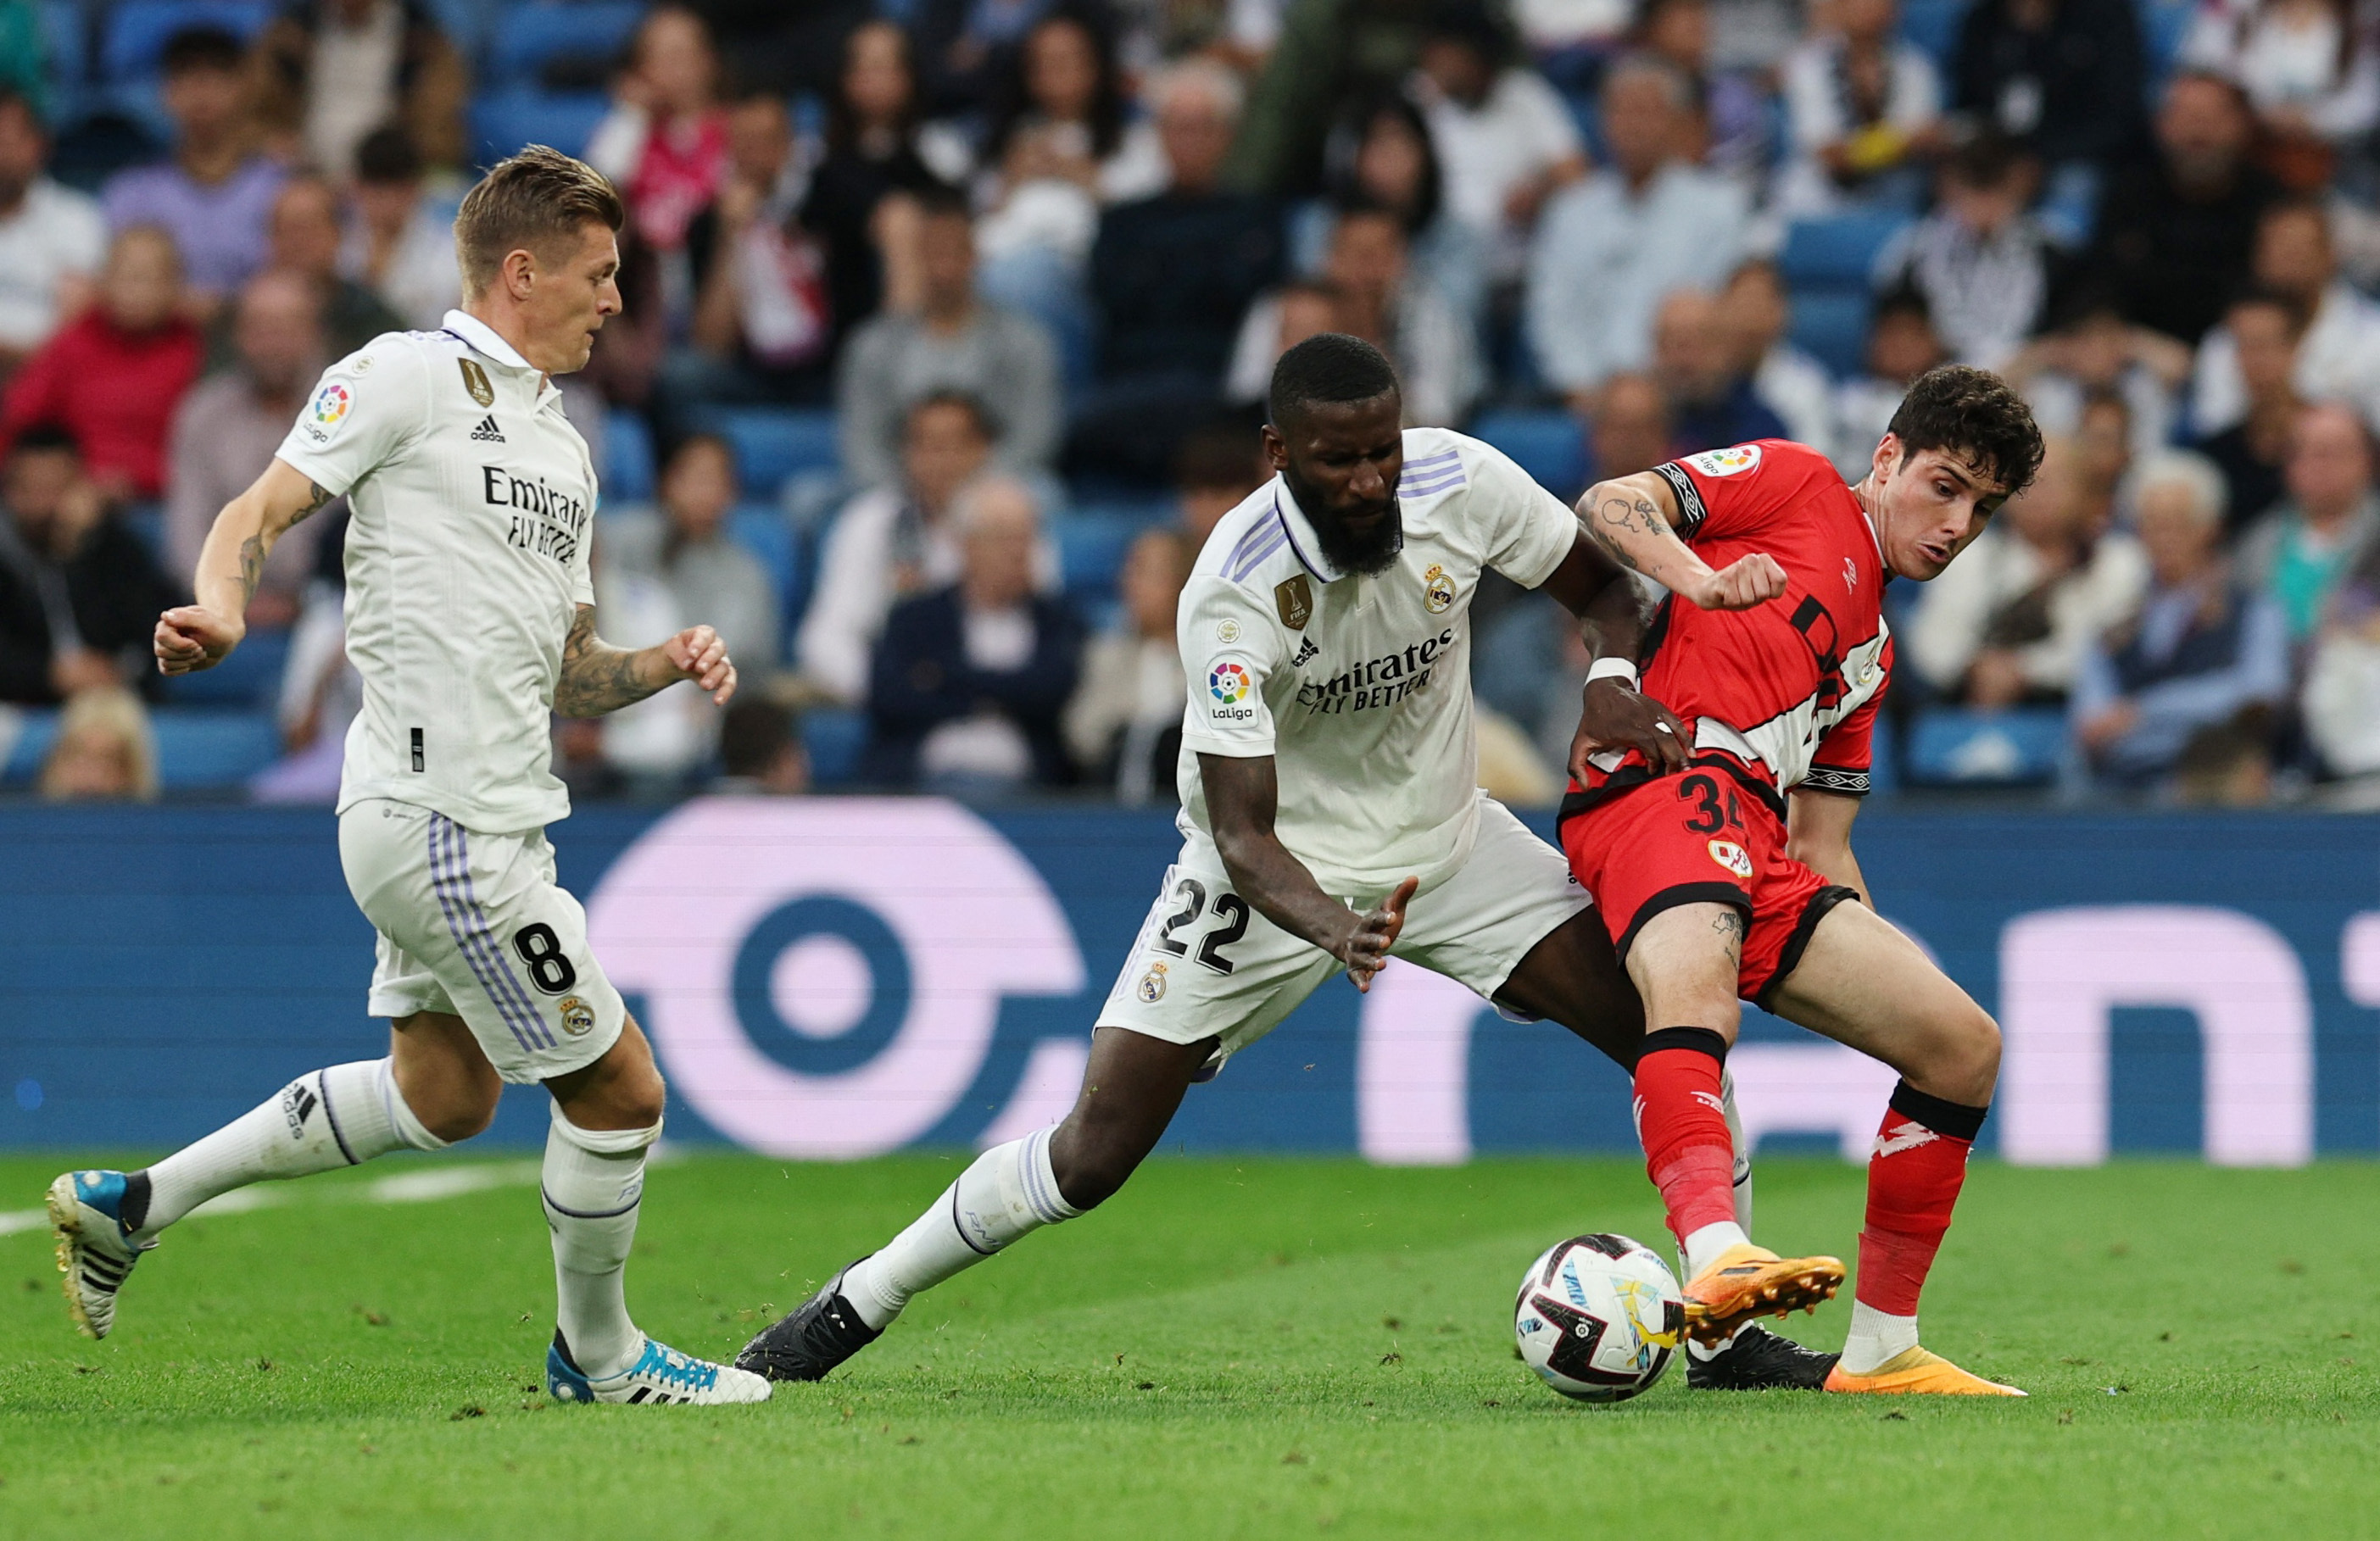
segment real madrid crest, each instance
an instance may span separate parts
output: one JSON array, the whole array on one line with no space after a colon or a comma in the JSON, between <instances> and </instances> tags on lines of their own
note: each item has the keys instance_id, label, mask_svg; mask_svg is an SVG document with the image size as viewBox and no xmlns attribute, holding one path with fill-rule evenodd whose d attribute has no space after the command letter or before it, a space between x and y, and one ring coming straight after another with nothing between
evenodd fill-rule
<instances>
[{"instance_id":1,"label":"real madrid crest","mask_svg":"<svg viewBox=\"0 0 2380 1541\"><path fill-rule=\"evenodd\" d=\"M583 1037L595 1026L595 1016L591 1007L580 997L570 995L563 998L557 1004L557 1011L564 1031L571 1037Z\"/></svg>"},{"instance_id":2,"label":"real madrid crest","mask_svg":"<svg viewBox=\"0 0 2380 1541\"><path fill-rule=\"evenodd\" d=\"M1299 573L1277 585L1275 592L1278 612L1283 624L1294 630L1303 630L1312 617L1312 593L1306 576Z\"/></svg>"},{"instance_id":3,"label":"real madrid crest","mask_svg":"<svg viewBox=\"0 0 2380 1541\"><path fill-rule=\"evenodd\" d=\"M1440 565L1433 564L1424 573L1424 590L1426 609L1432 614L1442 613L1455 602L1456 591L1454 584Z\"/></svg>"},{"instance_id":4,"label":"real madrid crest","mask_svg":"<svg viewBox=\"0 0 2380 1541\"><path fill-rule=\"evenodd\" d=\"M1154 1004L1164 997L1167 986L1167 965L1163 961L1152 963L1137 983L1136 991L1139 1000L1144 1003Z\"/></svg>"},{"instance_id":5,"label":"real madrid crest","mask_svg":"<svg viewBox=\"0 0 2380 1541\"><path fill-rule=\"evenodd\" d=\"M474 401L483 407L492 406L494 397L492 385L483 370L475 360L467 358L458 359L459 368L467 391Z\"/></svg>"}]
</instances>

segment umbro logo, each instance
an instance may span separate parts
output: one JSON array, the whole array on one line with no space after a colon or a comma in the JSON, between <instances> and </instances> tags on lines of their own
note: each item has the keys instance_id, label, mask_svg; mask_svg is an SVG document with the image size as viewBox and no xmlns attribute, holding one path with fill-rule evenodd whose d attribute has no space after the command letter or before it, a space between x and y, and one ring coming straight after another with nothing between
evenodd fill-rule
<instances>
[{"instance_id":1,"label":"umbro logo","mask_svg":"<svg viewBox=\"0 0 2380 1541\"><path fill-rule=\"evenodd\" d=\"M480 420L469 435L471 441L476 442L503 443L507 442L493 417L491 413Z\"/></svg>"}]
</instances>

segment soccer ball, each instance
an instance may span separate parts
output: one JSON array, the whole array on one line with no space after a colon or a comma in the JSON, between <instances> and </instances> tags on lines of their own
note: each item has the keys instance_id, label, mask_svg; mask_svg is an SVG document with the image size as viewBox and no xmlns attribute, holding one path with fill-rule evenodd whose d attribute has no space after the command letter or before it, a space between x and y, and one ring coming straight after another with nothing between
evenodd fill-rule
<instances>
[{"instance_id":1,"label":"soccer ball","mask_svg":"<svg viewBox=\"0 0 2380 1541\"><path fill-rule=\"evenodd\" d=\"M1522 1281L1515 1306L1515 1330L1520 1355L1557 1393L1597 1404L1618 1402L1635 1397L1659 1381L1682 1339L1685 1313L1682 1293L1670 1268L1656 1253L1626 1236L1597 1232L1560 1242L1540 1256Z\"/></svg>"}]
</instances>

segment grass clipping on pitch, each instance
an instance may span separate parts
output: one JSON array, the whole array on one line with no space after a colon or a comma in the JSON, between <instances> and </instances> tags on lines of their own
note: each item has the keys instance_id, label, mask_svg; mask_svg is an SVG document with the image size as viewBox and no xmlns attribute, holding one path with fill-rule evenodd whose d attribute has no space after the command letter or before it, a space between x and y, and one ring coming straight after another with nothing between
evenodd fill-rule
<instances>
[{"instance_id":1,"label":"grass clipping on pitch","mask_svg":"<svg viewBox=\"0 0 2380 1541\"><path fill-rule=\"evenodd\" d=\"M1100 1213L1038 1236L929 1295L845 1371L752 1410L555 1407L541 1389L552 1292L544 1225L516 1161L482 1184L431 1179L438 1162L395 1163L270 1190L277 1203L186 1221L132 1278L112 1339L94 1345L67 1329L44 1231L0 1237L0 1535L32 1536L999 1536L1556 1535L2227 1536L2373 1534L2380 1468L2380 1242L2368 1163L2263 1173L2150 1162L2066 1173L1977 1165L1925 1303L1928 1346L2033 1393L2024 1402L1688 1393L1680 1365L1651 1394L1615 1409L1572 1406L1545 1390L1512 1354L1511 1304L1521 1272L1546 1244L1580 1230L1621 1230L1667 1249L1653 1195L1630 1160L1493 1160L1454 1170L1386 1171L1323 1160L1158 1160ZM649 1331L691 1353L724 1354L929 1201L958 1163L927 1157L820 1168L722 1154L656 1168L629 1279L630 1304ZM1755 1232L1773 1245L1855 1256L1863 1180L1857 1168L1798 1159L1763 1163ZM54 1164L0 1160L1 1189L32 1206ZM1840 1344L1847 1298L1791 1329L1821 1347Z\"/></svg>"}]
</instances>

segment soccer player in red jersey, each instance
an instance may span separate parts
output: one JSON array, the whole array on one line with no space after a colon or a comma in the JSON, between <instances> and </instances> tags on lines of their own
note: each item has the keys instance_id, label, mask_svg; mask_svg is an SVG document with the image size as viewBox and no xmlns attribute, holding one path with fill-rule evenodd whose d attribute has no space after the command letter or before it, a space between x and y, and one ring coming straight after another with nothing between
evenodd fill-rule
<instances>
[{"instance_id":1,"label":"soccer player in red jersey","mask_svg":"<svg viewBox=\"0 0 2380 1541\"><path fill-rule=\"evenodd\" d=\"M1961 1369L1918 1345L1917 1298L1948 1224L1997 1076L2000 1040L1995 1022L1912 943L1872 911L1848 835L1869 779L1872 725L1893 661L1880 601L1888 579L1936 577L2038 468L2043 441L2027 407L1996 375L1949 365L1913 384L1857 486L1847 488L1822 453L1771 440L1697 455L1594 487L1580 505L1589 529L1616 559L1671 590L1650 634L1641 687L1676 714L1658 758L1583 739L1575 746L1560 841L1645 1002L1647 1033L1633 1078L1638 1134L1687 1263L1688 1334L1703 1345L1722 1342L1751 1317L1814 1306L1840 1287L1843 1265L1832 1257L1784 1257L1751 1244L1730 1208L1731 1143L1719 1109L1720 1074L1745 1000L1887 1062L1900 1074L1872 1154L1852 1326L1828 1390L2022 1395ZM1734 588L1782 579L1782 596L1743 610ZM1634 660L1598 660L1593 675L1634 678Z\"/></svg>"}]
</instances>

